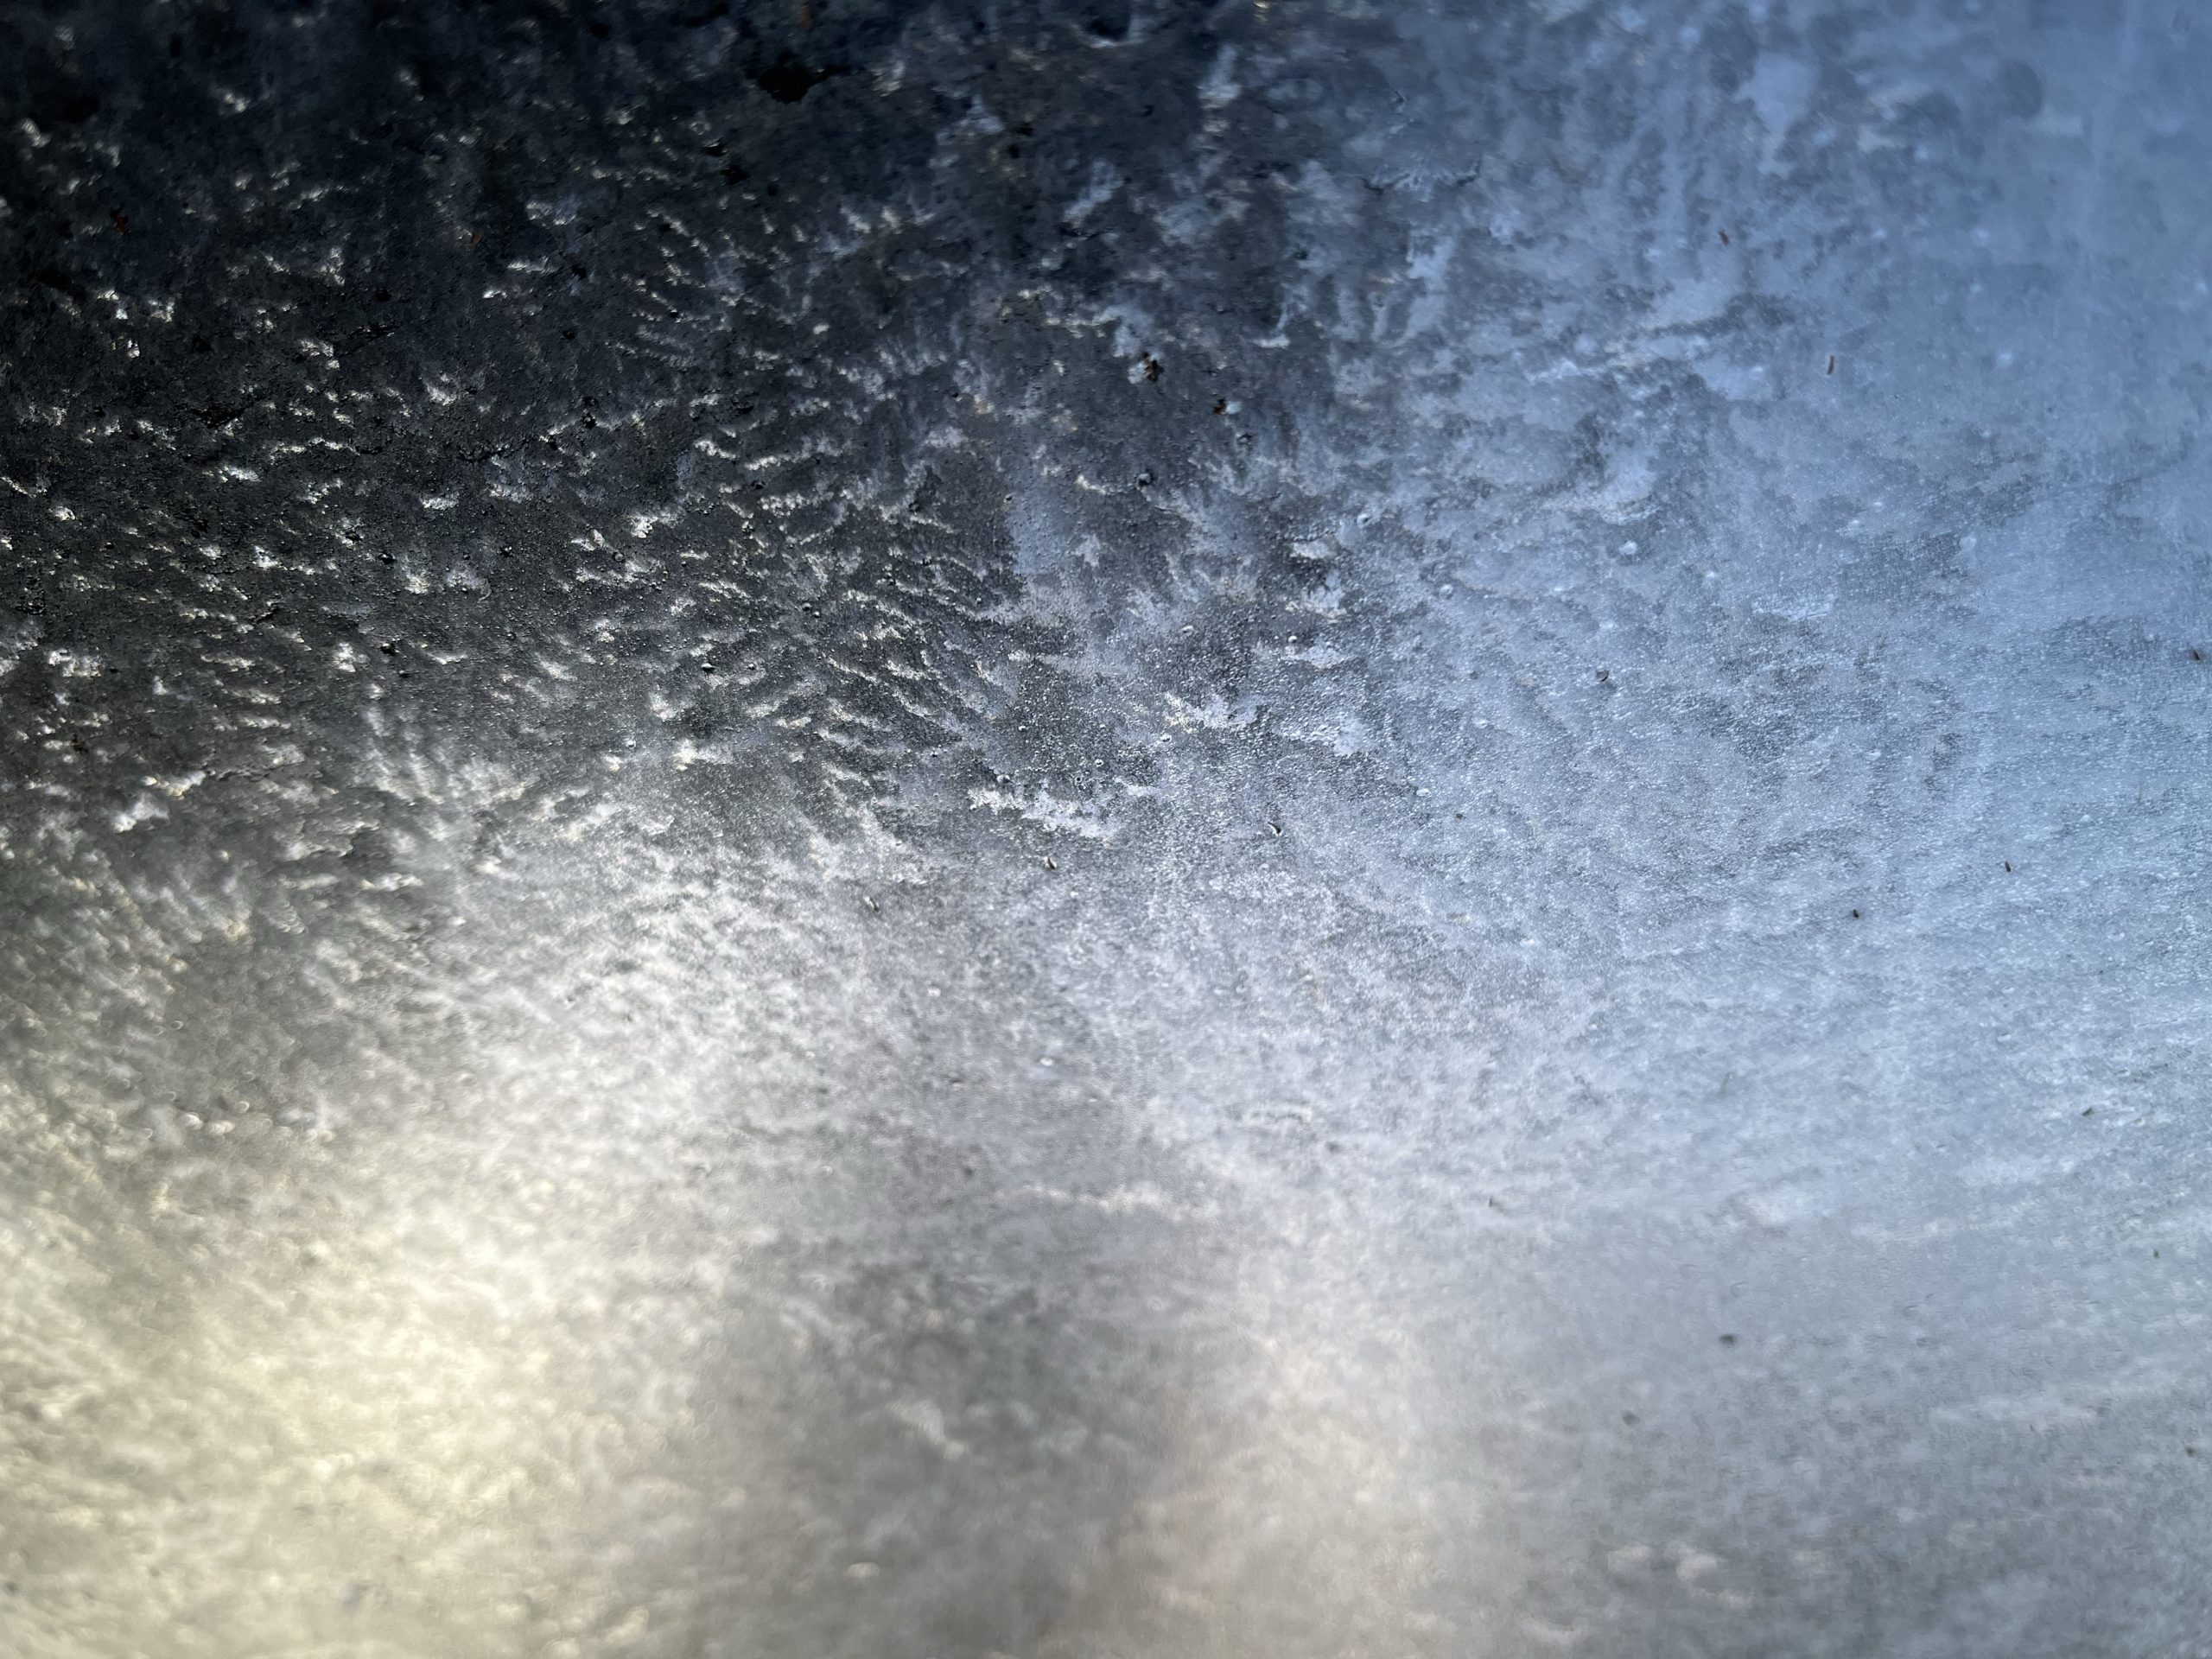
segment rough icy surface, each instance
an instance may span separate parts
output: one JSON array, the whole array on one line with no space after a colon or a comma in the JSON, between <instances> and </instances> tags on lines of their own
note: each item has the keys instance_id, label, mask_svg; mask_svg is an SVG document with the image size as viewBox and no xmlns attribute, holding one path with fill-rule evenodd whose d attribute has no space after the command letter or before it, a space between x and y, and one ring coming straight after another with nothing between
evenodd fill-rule
<instances>
[{"instance_id":1,"label":"rough icy surface","mask_svg":"<svg viewBox=\"0 0 2212 1659\"><path fill-rule=\"evenodd\" d=\"M1399 3L211 3L0 4L0 1640L12 1659L632 1656L739 1659L2212 1654L2212 1149L2203 1082L2212 690L2204 432L2212 327L2212 22L2153 0Z\"/></svg>"}]
</instances>

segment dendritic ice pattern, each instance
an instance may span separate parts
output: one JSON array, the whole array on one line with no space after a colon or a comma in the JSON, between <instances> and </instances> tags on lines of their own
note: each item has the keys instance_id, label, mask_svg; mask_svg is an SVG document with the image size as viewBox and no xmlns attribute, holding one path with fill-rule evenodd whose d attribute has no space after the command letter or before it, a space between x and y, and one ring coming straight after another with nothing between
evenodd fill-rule
<instances>
[{"instance_id":1,"label":"dendritic ice pattern","mask_svg":"<svg viewBox=\"0 0 2212 1659\"><path fill-rule=\"evenodd\" d=\"M2212 14L2175 0L0 0L0 1654L27 1659L2038 1659L2212 1656L2212 1162L2204 919L2212 916Z\"/></svg>"}]
</instances>

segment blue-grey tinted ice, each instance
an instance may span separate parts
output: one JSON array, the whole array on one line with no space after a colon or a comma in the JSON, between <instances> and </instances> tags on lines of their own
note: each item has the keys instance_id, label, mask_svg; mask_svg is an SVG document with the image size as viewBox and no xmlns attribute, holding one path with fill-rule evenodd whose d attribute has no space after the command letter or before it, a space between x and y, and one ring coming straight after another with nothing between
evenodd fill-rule
<instances>
[{"instance_id":1,"label":"blue-grey tinted ice","mask_svg":"<svg viewBox=\"0 0 2212 1659\"><path fill-rule=\"evenodd\" d=\"M2188 0L1170 2L4 0L0 46L0 1651L12 1659L2048 1659L2212 1654L2212 1129L2205 1064L2212 813L2212 14Z\"/></svg>"}]
</instances>

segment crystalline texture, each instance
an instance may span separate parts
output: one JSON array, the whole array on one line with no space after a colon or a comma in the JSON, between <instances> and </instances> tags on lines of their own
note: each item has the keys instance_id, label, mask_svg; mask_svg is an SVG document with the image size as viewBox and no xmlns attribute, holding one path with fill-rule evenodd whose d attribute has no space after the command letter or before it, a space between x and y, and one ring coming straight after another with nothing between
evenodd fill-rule
<instances>
[{"instance_id":1,"label":"crystalline texture","mask_svg":"<svg viewBox=\"0 0 2212 1659\"><path fill-rule=\"evenodd\" d=\"M2183 1655L2210 1630L2202 952L2212 670L2202 436L2212 306L2212 52L2193 10L2137 3L1098 4L152 5L0 5L0 1650L12 1656L1078 1656Z\"/></svg>"}]
</instances>

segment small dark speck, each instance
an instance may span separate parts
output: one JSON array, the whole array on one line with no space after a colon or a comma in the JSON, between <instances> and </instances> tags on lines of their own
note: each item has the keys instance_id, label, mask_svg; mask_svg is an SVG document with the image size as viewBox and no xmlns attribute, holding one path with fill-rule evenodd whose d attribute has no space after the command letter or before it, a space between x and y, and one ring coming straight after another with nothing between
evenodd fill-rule
<instances>
[{"instance_id":1,"label":"small dark speck","mask_svg":"<svg viewBox=\"0 0 2212 1659\"><path fill-rule=\"evenodd\" d=\"M1596 679L1602 683L1609 681L1609 671L1604 668L1600 668L1596 671Z\"/></svg>"},{"instance_id":2,"label":"small dark speck","mask_svg":"<svg viewBox=\"0 0 2212 1659\"><path fill-rule=\"evenodd\" d=\"M2014 868L2009 861L2004 861L2004 869L2008 873L2012 873Z\"/></svg>"},{"instance_id":3,"label":"small dark speck","mask_svg":"<svg viewBox=\"0 0 2212 1659\"><path fill-rule=\"evenodd\" d=\"M212 343L203 335L194 335L191 342L191 350L195 353L205 353L212 351Z\"/></svg>"},{"instance_id":4,"label":"small dark speck","mask_svg":"<svg viewBox=\"0 0 2212 1659\"><path fill-rule=\"evenodd\" d=\"M1736 1346L1739 1339L1735 1333L1722 1333L1719 1339L1721 1344L1725 1346Z\"/></svg>"},{"instance_id":5,"label":"small dark speck","mask_svg":"<svg viewBox=\"0 0 2212 1659\"><path fill-rule=\"evenodd\" d=\"M1722 245L1731 245L1731 239L1728 232L1722 229L1718 234Z\"/></svg>"},{"instance_id":6,"label":"small dark speck","mask_svg":"<svg viewBox=\"0 0 2212 1659\"><path fill-rule=\"evenodd\" d=\"M1218 416L1227 412L1228 406L1227 399L1216 399L1212 411L1215 415Z\"/></svg>"},{"instance_id":7,"label":"small dark speck","mask_svg":"<svg viewBox=\"0 0 2212 1659\"><path fill-rule=\"evenodd\" d=\"M2080 1116L2086 1118L2094 1115L2094 1107L2082 1109Z\"/></svg>"},{"instance_id":8,"label":"small dark speck","mask_svg":"<svg viewBox=\"0 0 2212 1659\"><path fill-rule=\"evenodd\" d=\"M1621 1421L1624 1425L1631 1427L1637 1426L1640 1420L1637 1414L1632 1411L1624 1411L1622 1414Z\"/></svg>"},{"instance_id":9,"label":"small dark speck","mask_svg":"<svg viewBox=\"0 0 2212 1659\"><path fill-rule=\"evenodd\" d=\"M1148 382L1156 382L1161 378L1162 365L1157 359L1147 353L1143 358L1143 378Z\"/></svg>"},{"instance_id":10,"label":"small dark speck","mask_svg":"<svg viewBox=\"0 0 2212 1659\"><path fill-rule=\"evenodd\" d=\"M397 648L396 642L388 640L382 643L379 648L384 654L390 655L396 654Z\"/></svg>"},{"instance_id":11,"label":"small dark speck","mask_svg":"<svg viewBox=\"0 0 2212 1659\"><path fill-rule=\"evenodd\" d=\"M98 113L101 106L99 97L87 87L66 83L57 86L48 83L46 97L40 100L44 111L36 118L40 124L49 124L55 121L73 126L84 123Z\"/></svg>"},{"instance_id":12,"label":"small dark speck","mask_svg":"<svg viewBox=\"0 0 2212 1659\"><path fill-rule=\"evenodd\" d=\"M1017 143L1010 143L1007 146L1006 154L1009 159L1020 159L1021 153L1021 147Z\"/></svg>"},{"instance_id":13,"label":"small dark speck","mask_svg":"<svg viewBox=\"0 0 2212 1659\"><path fill-rule=\"evenodd\" d=\"M603 21L594 19L588 22L586 26L588 33L595 39L605 40L610 37L611 27Z\"/></svg>"},{"instance_id":14,"label":"small dark speck","mask_svg":"<svg viewBox=\"0 0 2212 1659\"><path fill-rule=\"evenodd\" d=\"M1855 919L1861 918L1861 911L1857 908L1853 908L1850 912L1852 918Z\"/></svg>"},{"instance_id":15,"label":"small dark speck","mask_svg":"<svg viewBox=\"0 0 2212 1659\"><path fill-rule=\"evenodd\" d=\"M754 82L777 101L787 104L799 104L814 86L834 76L849 73L842 66L814 69L792 53L785 49L772 62L753 75Z\"/></svg>"},{"instance_id":16,"label":"small dark speck","mask_svg":"<svg viewBox=\"0 0 2212 1659\"><path fill-rule=\"evenodd\" d=\"M1058 867L1055 860L1051 855L1046 855L1044 860L1044 866L1049 871L1056 871Z\"/></svg>"},{"instance_id":17,"label":"small dark speck","mask_svg":"<svg viewBox=\"0 0 2212 1659\"><path fill-rule=\"evenodd\" d=\"M1279 823L1270 822L1268 827L1272 834L1279 837L1284 833Z\"/></svg>"},{"instance_id":18,"label":"small dark speck","mask_svg":"<svg viewBox=\"0 0 2212 1659\"><path fill-rule=\"evenodd\" d=\"M701 664L702 671L710 676L715 672L715 665L710 662L705 662Z\"/></svg>"},{"instance_id":19,"label":"small dark speck","mask_svg":"<svg viewBox=\"0 0 2212 1659\"><path fill-rule=\"evenodd\" d=\"M128 234L130 225L129 218L119 209L111 209L109 217L118 234Z\"/></svg>"},{"instance_id":20,"label":"small dark speck","mask_svg":"<svg viewBox=\"0 0 2212 1659\"><path fill-rule=\"evenodd\" d=\"M2184 1447L2186 1456L2194 1458L2198 1455L2198 1449L2193 1446ZM13 1593L14 1586L9 1586L10 1593Z\"/></svg>"},{"instance_id":21,"label":"small dark speck","mask_svg":"<svg viewBox=\"0 0 2212 1659\"><path fill-rule=\"evenodd\" d=\"M1834 354L1829 354L1827 359L1826 373L1832 376L1835 370L1837 359Z\"/></svg>"},{"instance_id":22,"label":"small dark speck","mask_svg":"<svg viewBox=\"0 0 2212 1659\"><path fill-rule=\"evenodd\" d=\"M2190 652L2190 660L2202 663L2204 659L2201 649L2192 647Z\"/></svg>"}]
</instances>

